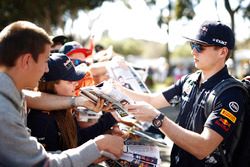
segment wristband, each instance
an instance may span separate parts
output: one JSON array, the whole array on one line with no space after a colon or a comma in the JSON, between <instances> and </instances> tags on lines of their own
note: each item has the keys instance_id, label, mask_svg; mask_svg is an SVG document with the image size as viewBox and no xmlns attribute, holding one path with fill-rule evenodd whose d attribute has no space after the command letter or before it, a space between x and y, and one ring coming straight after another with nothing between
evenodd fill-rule
<instances>
[{"instance_id":1,"label":"wristband","mask_svg":"<svg viewBox=\"0 0 250 167\"><path fill-rule=\"evenodd\" d=\"M159 128L162 126L165 115L161 113L155 117L152 121L153 126L158 129Z\"/></svg>"},{"instance_id":2,"label":"wristband","mask_svg":"<svg viewBox=\"0 0 250 167\"><path fill-rule=\"evenodd\" d=\"M71 105L71 107L77 107L76 102L76 97L74 95L71 99L71 103L70 101Z\"/></svg>"}]
</instances>

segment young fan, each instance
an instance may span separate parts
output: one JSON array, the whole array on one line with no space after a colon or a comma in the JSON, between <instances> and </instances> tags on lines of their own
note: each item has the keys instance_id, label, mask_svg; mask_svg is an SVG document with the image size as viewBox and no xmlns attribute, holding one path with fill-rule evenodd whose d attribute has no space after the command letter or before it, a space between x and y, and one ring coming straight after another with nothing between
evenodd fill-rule
<instances>
[{"instance_id":1,"label":"young fan","mask_svg":"<svg viewBox=\"0 0 250 167\"><path fill-rule=\"evenodd\" d=\"M79 128L74 114L74 108L69 108L64 110L46 111L36 110L32 109L28 115L28 126L31 130L31 135L36 137L40 143L42 143L47 151L52 151L63 150L76 147L81 144L101 134L110 129L117 122L111 113L107 113L102 116L97 123L87 128ZM63 96L74 96L75 90L75 86L77 85L77 81L84 77L84 72L80 68L76 68L68 57L65 54L53 53L48 60L49 72L45 73L42 79L39 84L38 89L39 91L49 93L55 94Z\"/></svg>"}]
</instances>

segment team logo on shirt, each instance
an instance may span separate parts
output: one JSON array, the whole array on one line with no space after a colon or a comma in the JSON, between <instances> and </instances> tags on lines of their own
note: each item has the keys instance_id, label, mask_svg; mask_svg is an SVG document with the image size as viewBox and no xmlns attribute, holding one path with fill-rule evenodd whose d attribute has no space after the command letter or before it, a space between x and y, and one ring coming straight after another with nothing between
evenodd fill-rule
<instances>
[{"instance_id":1,"label":"team logo on shirt","mask_svg":"<svg viewBox=\"0 0 250 167\"><path fill-rule=\"evenodd\" d=\"M223 108L220 113L221 115L227 118L234 123L236 122L237 118L231 113L225 109Z\"/></svg>"},{"instance_id":2,"label":"team logo on shirt","mask_svg":"<svg viewBox=\"0 0 250 167\"><path fill-rule=\"evenodd\" d=\"M188 85L188 86L184 88L184 94L189 95L192 89L192 85Z\"/></svg>"},{"instance_id":3,"label":"team logo on shirt","mask_svg":"<svg viewBox=\"0 0 250 167\"><path fill-rule=\"evenodd\" d=\"M216 124L222 128L223 130L227 132L227 130L228 132L231 126L231 122L230 124L228 120L223 118L219 118L219 120L216 120L215 123Z\"/></svg>"},{"instance_id":4,"label":"team logo on shirt","mask_svg":"<svg viewBox=\"0 0 250 167\"><path fill-rule=\"evenodd\" d=\"M236 113L237 112L239 111L239 106L237 102L232 101L232 102L229 103L229 107L232 111Z\"/></svg>"},{"instance_id":5,"label":"team logo on shirt","mask_svg":"<svg viewBox=\"0 0 250 167\"><path fill-rule=\"evenodd\" d=\"M189 97L188 95L189 95L192 89L192 84L188 83L184 83L183 87L183 91L181 99L182 97L183 101L188 101Z\"/></svg>"}]
</instances>

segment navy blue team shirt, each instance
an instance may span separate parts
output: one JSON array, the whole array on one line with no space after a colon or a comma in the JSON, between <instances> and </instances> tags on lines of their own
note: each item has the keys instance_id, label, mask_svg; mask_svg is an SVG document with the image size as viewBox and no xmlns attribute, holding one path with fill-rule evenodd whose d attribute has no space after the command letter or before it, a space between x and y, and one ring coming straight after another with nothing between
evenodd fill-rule
<instances>
[{"instance_id":1,"label":"navy blue team shirt","mask_svg":"<svg viewBox=\"0 0 250 167\"><path fill-rule=\"evenodd\" d=\"M208 117L205 114L204 106L205 106L206 99L214 86L222 80L231 77L228 72L226 65L225 67L207 80L203 83L199 84L200 79L201 75L200 73L188 75L183 77L179 80L173 85L163 92L164 97L168 102L172 99L177 96L180 98L180 111L179 115L177 119L177 123L182 127L189 130L196 132L200 134L205 127L212 129L224 138L222 146L223 151L227 153L230 147L238 122L239 118L242 114L244 109L244 96L242 96L242 89L235 87L233 87L223 92L217 100L214 111L212 111ZM198 159L191 154L174 144L171 154L171 167L209 167L222 166L222 162L221 158L220 153L217 149L210 155L202 160Z\"/></svg>"}]
</instances>

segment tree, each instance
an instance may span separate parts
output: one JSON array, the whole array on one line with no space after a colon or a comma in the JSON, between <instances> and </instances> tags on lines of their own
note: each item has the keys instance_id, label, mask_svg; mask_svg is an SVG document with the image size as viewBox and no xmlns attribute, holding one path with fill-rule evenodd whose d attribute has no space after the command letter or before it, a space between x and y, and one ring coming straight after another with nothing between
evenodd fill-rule
<instances>
[{"instance_id":1,"label":"tree","mask_svg":"<svg viewBox=\"0 0 250 167\"><path fill-rule=\"evenodd\" d=\"M182 17L186 17L187 19L191 19L195 16L194 7L196 5L201 1L197 0L194 2L191 0L178 0L176 1L175 10L175 14L177 19L181 19Z\"/></svg>"},{"instance_id":2,"label":"tree","mask_svg":"<svg viewBox=\"0 0 250 167\"><path fill-rule=\"evenodd\" d=\"M0 14L1 12L0 21L0 29L4 28L7 25L14 21L21 20L27 20L35 23L39 25L45 29L49 33L51 33L52 26L57 27L63 27L66 20L62 17L67 13L70 17L75 18L77 15L78 10L83 9L88 10L93 9L97 7L102 5L105 0L69 0L65 1L57 0L38 0L34 1L28 0L0 0Z\"/></svg>"},{"instance_id":3,"label":"tree","mask_svg":"<svg viewBox=\"0 0 250 167\"><path fill-rule=\"evenodd\" d=\"M169 34L169 24L171 20L176 19L178 19L177 20L182 18L185 17L188 19L192 19L193 18L195 14L194 10L194 6L198 4L201 1L199 0L194 0L196 1L188 0L178 0L174 1L172 0L168 0L168 3L166 3L166 6L160 9L160 13L158 23L158 24L161 28L163 25L167 25L165 26L166 28L167 34ZM170 62L171 54L169 50L168 43L166 43L166 51L165 56L167 63L171 66ZM149 6L151 5L155 5L155 0L146 0L146 1ZM164 15L164 13L168 13L168 15ZM168 12L165 12L166 11Z\"/></svg>"},{"instance_id":4,"label":"tree","mask_svg":"<svg viewBox=\"0 0 250 167\"><path fill-rule=\"evenodd\" d=\"M243 16L245 18L250 19L250 2L245 9Z\"/></svg>"},{"instance_id":5,"label":"tree","mask_svg":"<svg viewBox=\"0 0 250 167\"><path fill-rule=\"evenodd\" d=\"M243 13L247 14L247 10L243 7L242 6L242 2L243 4L244 0L239 0L239 2L235 9L232 9L231 5L230 4L229 0L224 0L224 4L226 9L230 16L231 22L231 27L233 32L235 33L235 15L239 10L243 10ZM234 49L231 54L232 59L234 59ZM250 4L248 6L250 9ZM249 15L248 16L249 18Z\"/></svg>"},{"instance_id":6,"label":"tree","mask_svg":"<svg viewBox=\"0 0 250 167\"><path fill-rule=\"evenodd\" d=\"M197 0L177 0L176 5L176 10L175 8L177 19L178 19L184 16L189 19L192 19L195 14L193 8L201 1ZM250 19L250 5L249 3L247 7L243 7L242 3L246 1L244 0L238 0L238 4L235 9L232 8L229 0L224 0L224 5L226 9L230 16L231 22L231 27L233 32L235 32L235 14L241 10L242 10L243 14L243 17ZM234 49L231 54L232 54L231 56L234 60ZM215 4L216 8L217 6L217 0L214 0Z\"/></svg>"}]
</instances>

